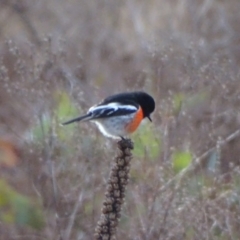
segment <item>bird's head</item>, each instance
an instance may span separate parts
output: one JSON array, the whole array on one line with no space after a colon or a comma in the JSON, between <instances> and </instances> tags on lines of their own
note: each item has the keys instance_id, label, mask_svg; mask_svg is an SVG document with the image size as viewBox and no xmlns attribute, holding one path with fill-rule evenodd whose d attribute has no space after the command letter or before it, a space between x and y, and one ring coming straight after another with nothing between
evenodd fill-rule
<instances>
[{"instance_id":1,"label":"bird's head","mask_svg":"<svg viewBox=\"0 0 240 240\"><path fill-rule=\"evenodd\" d=\"M151 122L152 120L150 114L154 111L155 107L155 102L153 98L148 94L144 92L135 92L134 94L137 101L141 107L144 115L144 119L146 116Z\"/></svg>"}]
</instances>

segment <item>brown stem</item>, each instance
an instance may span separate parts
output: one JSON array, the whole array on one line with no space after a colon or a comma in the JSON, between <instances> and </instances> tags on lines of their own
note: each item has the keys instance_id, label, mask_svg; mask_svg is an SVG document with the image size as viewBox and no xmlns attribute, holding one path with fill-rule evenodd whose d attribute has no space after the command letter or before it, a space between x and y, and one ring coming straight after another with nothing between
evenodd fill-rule
<instances>
[{"instance_id":1,"label":"brown stem","mask_svg":"<svg viewBox=\"0 0 240 240\"><path fill-rule=\"evenodd\" d=\"M108 181L107 186L107 190L105 194L105 199L104 199L102 211L100 219L95 230L95 240L113 240L115 235L116 230L120 217L121 207L124 201L125 191L129 178L130 163L132 158L131 150L133 149L133 142L129 139L122 139L118 144L119 151L115 159L114 164L112 167Z\"/></svg>"}]
</instances>

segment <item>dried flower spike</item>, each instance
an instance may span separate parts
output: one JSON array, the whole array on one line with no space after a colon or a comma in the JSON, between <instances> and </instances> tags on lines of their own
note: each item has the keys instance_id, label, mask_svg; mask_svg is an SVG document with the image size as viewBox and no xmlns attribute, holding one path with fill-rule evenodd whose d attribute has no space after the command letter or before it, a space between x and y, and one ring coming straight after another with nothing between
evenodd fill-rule
<instances>
[{"instance_id":1,"label":"dried flower spike","mask_svg":"<svg viewBox=\"0 0 240 240\"><path fill-rule=\"evenodd\" d=\"M112 167L108 181L107 190L105 194L105 198L100 219L95 230L95 240L111 240L115 239L116 228L120 218L121 207L124 201L126 185L128 181L129 177L130 163L132 156L131 151L133 148L133 142L129 139L123 139L118 142L118 146L119 152L115 159L114 164Z\"/></svg>"}]
</instances>

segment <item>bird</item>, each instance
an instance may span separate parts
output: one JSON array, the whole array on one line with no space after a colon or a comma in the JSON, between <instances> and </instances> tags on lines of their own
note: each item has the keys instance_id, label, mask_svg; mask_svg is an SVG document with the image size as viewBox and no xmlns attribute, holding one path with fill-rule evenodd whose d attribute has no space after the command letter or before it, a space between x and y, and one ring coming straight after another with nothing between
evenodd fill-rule
<instances>
[{"instance_id":1,"label":"bird","mask_svg":"<svg viewBox=\"0 0 240 240\"><path fill-rule=\"evenodd\" d=\"M89 109L85 115L77 117L63 123L61 125L67 125L76 122L80 122L91 121L95 123L98 127L101 133L107 137L115 139L124 139L132 133L136 131L141 122L144 118L148 118L152 122L150 115L154 111L155 107L155 102L152 96L145 92L141 91L136 91L132 92L125 92L112 95L106 98L99 103L89 108Z\"/></svg>"}]
</instances>

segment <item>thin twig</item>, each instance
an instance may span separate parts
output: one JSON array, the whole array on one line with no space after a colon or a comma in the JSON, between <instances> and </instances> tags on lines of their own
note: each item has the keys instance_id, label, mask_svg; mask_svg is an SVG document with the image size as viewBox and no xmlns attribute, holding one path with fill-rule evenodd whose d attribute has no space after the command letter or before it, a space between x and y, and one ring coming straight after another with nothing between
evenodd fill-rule
<instances>
[{"instance_id":1,"label":"thin twig","mask_svg":"<svg viewBox=\"0 0 240 240\"><path fill-rule=\"evenodd\" d=\"M76 217L76 215L80 207L82 202L83 196L84 195L82 191L81 191L78 197L78 199L75 205L72 213L70 217L70 218L66 231L65 238L63 238L67 240L70 239L70 237L72 230Z\"/></svg>"},{"instance_id":2,"label":"thin twig","mask_svg":"<svg viewBox=\"0 0 240 240\"><path fill-rule=\"evenodd\" d=\"M215 146L209 149L200 156L194 159L190 165L186 168L184 169L172 178L158 190L158 193L165 191L168 187L169 186L176 181L178 181L178 184L174 187L177 189L178 189L182 181L187 175L188 174L194 171L197 167L201 165L205 158L213 151L217 148L222 147L231 141L239 136L240 136L240 129L237 130L229 135L228 137L223 140L217 142Z\"/></svg>"},{"instance_id":3,"label":"thin twig","mask_svg":"<svg viewBox=\"0 0 240 240\"><path fill-rule=\"evenodd\" d=\"M55 173L54 168L54 162L52 161L53 143L53 137L52 133L48 142L46 142L46 135L43 122L43 116L41 115L40 114L39 119L43 137L44 151L46 153L44 153L47 165L48 165L51 179L52 184L53 198L55 212L55 216L57 229L59 235L59 239L62 240L63 238L61 232L61 228L59 222L58 205L58 201L57 194L58 196L57 190L57 186Z\"/></svg>"}]
</instances>

